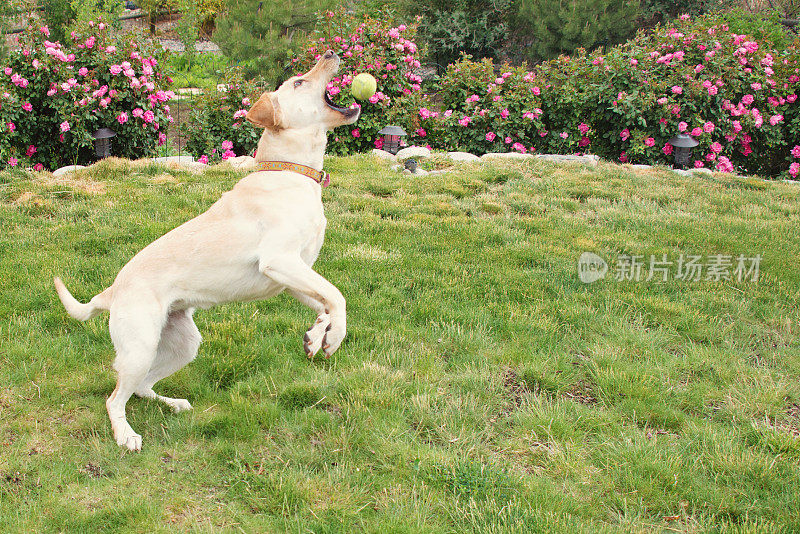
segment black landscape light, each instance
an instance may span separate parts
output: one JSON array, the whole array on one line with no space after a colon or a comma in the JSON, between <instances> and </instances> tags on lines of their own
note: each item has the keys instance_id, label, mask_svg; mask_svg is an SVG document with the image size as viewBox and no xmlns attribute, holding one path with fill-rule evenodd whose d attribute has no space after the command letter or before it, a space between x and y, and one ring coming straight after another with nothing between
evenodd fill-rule
<instances>
[{"instance_id":1,"label":"black landscape light","mask_svg":"<svg viewBox=\"0 0 800 534\"><path fill-rule=\"evenodd\" d=\"M674 167L680 169L685 169L689 164L691 157L692 149L700 143L688 134L680 133L666 142L673 147Z\"/></svg>"},{"instance_id":2,"label":"black landscape light","mask_svg":"<svg viewBox=\"0 0 800 534\"><path fill-rule=\"evenodd\" d=\"M111 156L112 140L116 135L114 131L108 128L102 128L93 133L95 151L97 158L105 158Z\"/></svg>"},{"instance_id":3,"label":"black landscape light","mask_svg":"<svg viewBox=\"0 0 800 534\"><path fill-rule=\"evenodd\" d=\"M383 140L383 144L382 149L392 154L397 154L400 148L401 137L408 135L401 127L390 125L380 130L378 134L382 136Z\"/></svg>"}]
</instances>

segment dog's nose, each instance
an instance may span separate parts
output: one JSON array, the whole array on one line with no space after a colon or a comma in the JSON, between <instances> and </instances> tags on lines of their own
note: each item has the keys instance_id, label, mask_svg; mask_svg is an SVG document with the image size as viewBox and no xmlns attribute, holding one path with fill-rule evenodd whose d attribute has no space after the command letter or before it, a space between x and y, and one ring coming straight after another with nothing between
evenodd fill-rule
<instances>
[{"instance_id":1,"label":"dog's nose","mask_svg":"<svg viewBox=\"0 0 800 534\"><path fill-rule=\"evenodd\" d=\"M328 50L324 55L323 57L326 59L330 59L334 57L335 55L335 54L332 50Z\"/></svg>"}]
</instances>

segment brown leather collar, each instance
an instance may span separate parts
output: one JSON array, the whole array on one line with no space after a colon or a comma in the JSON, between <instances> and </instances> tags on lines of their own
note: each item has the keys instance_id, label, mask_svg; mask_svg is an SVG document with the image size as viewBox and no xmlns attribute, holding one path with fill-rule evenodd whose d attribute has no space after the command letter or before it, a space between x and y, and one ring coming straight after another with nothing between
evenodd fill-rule
<instances>
[{"instance_id":1,"label":"brown leather collar","mask_svg":"<svg viewBox=\"0 0 800 534\"><path fill-rule=\"evenodd\" d=\"M295 163L279 161L264 161L259 163L258 168L261 171L289 171L301 174L306 176L318 183L323 187L327 187L330 182L330 174L324 171L319 171L311 167Z\"/></svg>"}]
</instances>

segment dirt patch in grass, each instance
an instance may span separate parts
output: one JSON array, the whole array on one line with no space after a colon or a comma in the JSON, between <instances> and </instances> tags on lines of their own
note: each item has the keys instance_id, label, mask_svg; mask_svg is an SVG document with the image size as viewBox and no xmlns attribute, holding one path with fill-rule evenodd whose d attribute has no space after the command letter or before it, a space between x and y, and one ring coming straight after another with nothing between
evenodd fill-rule
<instances>
[{"instance_id":1,"label":"dirt patch in grass","mask_svg":"<svg viewBox=\"0 0 800 534\"><path fill-rule=\"evenodd\" d=\"M51 174L42 173L37 176L37 181L47 186L52 186L68 188L73 190L80 191L87 194L94 195L104 194L106 191L106 186L104 182L95 181L82 173L78 172L56 177Z\"/></svg>"},{"instance_id":2,"label":"dirt patch in grass","mask_svg":"<svg viewBox=\"0 0 800 534\"><path fill-rule=\"evenodd\" d=\"M790 434L795 437L800 437L800 404L794 403L786 409L787 421L777 425L780 429Z\"/></svg>"},{"instance_id":3,"label":"dirt patch in grass","mask_svg":"<svg viewBox=\"0 0 800 534\"><path fill-rule=\"evenodd\" d=\"M178 178L172 174L163 173L153 177L152 180L153 182L158 184L169 183L178 183Z\"/></svg>"},{"instance_id":4,"label":"dirt patch in grass","mask_svg":"<svg viewBox=\"0 0 800 534\"><path fill-rule=\"evenodd\" d=\"M28 204L32 204L38 206L43 205L45 201L42 197L33 193L29 191L25 191L12 201L12 204L19 206Z\"/></svg>"},{"instance_id":5,"label":"dirt patch in grass","mask_svg":"<svg viewBox=\"0 0 800 534\"><path fill-rule=\"evenodd\" d=\"M579 380L578 382L573 384L565 391L561 395L566 398L582 404L591 406L597 404L598 400L594 393L594 387L588 380Z\"/></svg>"},{"instance_id":6,"label":"dirt patch in grass","mask_svg":"<svg viewBox=\"0 0 800 534\"><path fill-rule=\"evenodd\" d=\"M100 466L96 465L92 463L87 463L86 465L79 469L79 472L86 475L91 478L100 478L106 476L105 470Z\"/></svg>"},{"instance_id":7,"label":"dirt patch in grass","mask_svg":"<svg viewBox=\"0 0 800 534\"><path fill-rule=\"evenodd\" d=\"M501 370L500 378L505 392L505 399L508 405L507 413L510 413L521 405L524 399L524 395L530 392L527 386L514 369L509 367L506 367Z\"/></svg>"}]
</instances>

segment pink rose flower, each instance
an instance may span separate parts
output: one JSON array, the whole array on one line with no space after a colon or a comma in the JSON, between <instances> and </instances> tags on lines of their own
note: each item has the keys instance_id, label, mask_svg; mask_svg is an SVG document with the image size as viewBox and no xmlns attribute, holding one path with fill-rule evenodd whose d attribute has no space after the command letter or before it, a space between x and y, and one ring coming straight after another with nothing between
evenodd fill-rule
<instances>
[{"instance_id":1,"label":"pink rose flower","mask_svg":"<svg viewBox=\"0 0 800 534\"><path fill-rule=\"evenodd\" d=\"M60 128L61 132L66 132L70 130L70 125L68 121L65 121L60 124Z\"/></svg>"},{"instance_id":2,"label":"pink rose flower","mask_svg":"<svg viewBox=\"0 0 800 534\"><path fill-rule=\"evenodd\" d=\"M663 146L662 151L666 156L671 155L673 152L673 146L668 143L667 143Z\"/></svg>"},{"instance_id":3,"label":"pink rose flower","mask_svg":"<svg viewBox=\"0 0 800 534\"><path fill-rule=\"evenodd\" d=\"M715 142L710 145L710 149L713 153L717 154L721 153L723 149L722 145L719 142Z\"/></svg>"},{"instance_id":4,"label":"pink rose flower","mask_svg":"<svg viewBox=\"0 0 800 534\"><path fill-rule=\"evenodd\" d=\"M800 145L796 145L791 151L791 155L795 158L800 159Z\"/></svg>"},{"instance_id":5,"label":"pink rose flower","mask_svg":"<svg viewBox=\"0 0 800 534\"><path fill-rule=\"evenodd\" d=\"M11 166L15 166L18 164L18 160L16 158L12 157L10 159L9 157L8 164Z\"/></svg>"},{"instance_id":6,"label":"pink rose flower","mask_svg":"<svg viewBox=\"0 0 800 534\"><path fill-rule=\"evenodd\" d=\"M491 132L487 132L485 137L486 141L492 142L496 138L496 134L495 133L490 131ZM800 147L796 147L799 148L800 148Z\"/></svg>"},{"instance_id":7,"label":"pink rose flower","mask_svg":"<svg viewBox=\"0 0 800 534\"><path fill-rule=\"evenodd\" d=\"M671 88L672 93L677 94L682 94L683 92L683 88L680 86L676 85Z\"/></svg>"},{"instance_id":8,"label":"pink rose flower","mask_svg":"<svg viewBox=\"0 0 800 534\"><path fill-rule=\"evenodd\" d=\"M37 148L33 145L29 145L29 146L26 151L26 156L29 157L30 157L37 152Z\"/></svg>"},{"instance_id":9,"label":"pink rose flower","mask_svg":"<svg viewBox=\"0 0 800 534\"><path fill-rule=\"evenodd\" d=\"M628 129L626 128L620 132L620 137L621 137L623 141L625 141L630 137L630 133Z\"/></svg>"},{"instance_id":10,"label":"pink rose flower","mask_svg":"<svg viewBox=\"0 0 800 534\"><path fill-rule=\"evenodd\" d=\"M204 154L199 158L198 157L198 162L204 164L208 164L209 160L208 156Z\"/></svg>"},{"instance_id":11,"label":"pink rose flower","mask_svg":"<svg viewBox=\"0 0 800 534\"><path fill-rule=\"evenodd\" d=\"M688 129L688 125L686 122L682 121L680 123L679 121L678 128L679 132L684 132Z\"/></svg>"},{"instance_id":12,"label":"pink rose flower","mask_svg":"<svg viewBox=\"0 0 800 534\"><path fill-rule=\"evenodd\" d=\"M26 102L26 103L22 105L22 107L25 111L30 112L32 111L33 107L31 103L30 102Z\"/></svg>"},{"instance_id":13,"label":"pink rose flower","mask_svg":"<svg viewBox=\"0 0 800 534\"><path fill-rule=\"evenodd\" d=\"M790 165L789 170L789 174L794 178L796 178L800 172L800 163L796 162L794 162Z\"/></svg>"},{"instance_id":14,"label":"pink rose flower","mask_svg":"<svg viewBox=\"0 0 800 534\"><path fill-rule=\"evenodd\" d=\"M358 128L356 128L351 131L351 133L352 137L357 138L361 137L360 136L360 129Z\"/></svg>"},{"instance_id":15,"label":"pink rose flower","mask_svg":"<svg viewBox=\"0 0 800 534\"><path fill-rule=\"evenodd\" d=\"M647 137L649 138L645 139L644 144L649 147L653 147L655 144L655 139L651 137Z\"/></svg>"}]
</instances>

